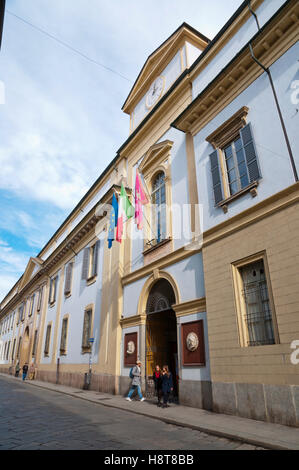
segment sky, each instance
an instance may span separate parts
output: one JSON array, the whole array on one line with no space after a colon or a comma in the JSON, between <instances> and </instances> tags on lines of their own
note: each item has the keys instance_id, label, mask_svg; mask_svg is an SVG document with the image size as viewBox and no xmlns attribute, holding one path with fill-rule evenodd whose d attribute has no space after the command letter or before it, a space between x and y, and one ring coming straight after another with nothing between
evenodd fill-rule
<instances>
[{"instance_id":1,"label":"sky","mask_svg":"<svg viewBox=\"0 0 299 470\"><path fill-rule=\"evenodd\" d=\"M211 40L241 4L241 0L128 0L7 0L0 63L0 94L5 94L0 107L0 300L4 297L23 273L31 256L36 256L112 159L129 134L129 117L121 109L135 80L149 55L185 21Z\"/></svg>"}]
</instances>

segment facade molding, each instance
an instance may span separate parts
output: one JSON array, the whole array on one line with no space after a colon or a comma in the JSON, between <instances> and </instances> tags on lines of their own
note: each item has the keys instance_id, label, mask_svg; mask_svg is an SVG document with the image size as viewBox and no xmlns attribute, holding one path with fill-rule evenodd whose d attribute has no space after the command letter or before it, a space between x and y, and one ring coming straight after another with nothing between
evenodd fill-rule
<instances>
[{"instance_id":1,"label":"facade molding","mask_svg":"<svg viewBox=\"0 0 299 470\"><path fill-rule=\"evenodd\" d=\"M252 60L248 43L220 73L181 114L172 124L172 126L184 132L189 132L194 136L202 129L233 100L243 91L265 72ZM296 0L291 0L275 18L270 20L251 42L256 58L268 68L292 46L298 41L298 29L299 7Z\"/></svg>"},{"instance_id":2,"label":"facade molding","mask_svg":"<svg viewBox=\"0 0 299 470\"><path fill-rule=\"evenodd\" d=\"M172 305L172 307L176 314L176 317L179 318L185 316L186 316L197 313L201 313L206 312L206 301L205 297L201 297L203 298L196 299L178 304Z\"/></svg>"}]
</instances>

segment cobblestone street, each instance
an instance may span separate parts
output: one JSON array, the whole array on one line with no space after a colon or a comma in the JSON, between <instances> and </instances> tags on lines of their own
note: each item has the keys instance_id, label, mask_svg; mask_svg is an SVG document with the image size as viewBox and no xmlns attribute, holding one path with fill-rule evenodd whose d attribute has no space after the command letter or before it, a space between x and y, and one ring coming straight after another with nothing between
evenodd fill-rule
<instances>
[{"instance_id":1,"label":"cobblestone street","mask_svg":"<svg viewBox=\"0 0 299 470\"><path fill-rule=\"evenodd\" d=\"M202 432L171 425L149 418L124 411L106 407L48 390L32 387L28 384L0 377L0 450L12 449L17 450L86 450L90 449L121 450L210 450L256 449L255 447L226 439L208 435Z\"/></svg>"}]
</instances>

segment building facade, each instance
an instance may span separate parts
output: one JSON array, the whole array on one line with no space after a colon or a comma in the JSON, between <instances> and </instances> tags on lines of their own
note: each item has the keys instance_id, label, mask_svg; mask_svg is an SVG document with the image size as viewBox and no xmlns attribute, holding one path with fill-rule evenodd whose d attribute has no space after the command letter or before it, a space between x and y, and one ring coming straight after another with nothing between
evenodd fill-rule
<instances>
[{"instance_id":1,"label":"building facade","mask_svg":"<svg viewBox=\"0 0 299 470\"><path fill-rule=\"evenodd\" d=\"M295 426L299 426L299 369L292 347L299 342L299 217L298 213L299 187L297 171L299 167L298 110L298 2L291 0L252 0L243 4L212 41L184 23L147 59L123 106L123 111L130 116L130 134L110 164L38 255L30 259L23 275L1 303L0 324L0 371L13 373L16 362L35 362L38 379L83 387L91 364L91 389L125 395L130 384L129 371L138 358L143 362L143 386L148 397L153 393L152 375L155 364L168 364L175 379L174 393L180 404ZM133 217L125 223L125 235L121 243L114 241L110 250L107 241L112 194L119 195L122 183L134 205L136 172L141 176L150 203L143 206L143 228L138 230Z\"/></svg>"}]
</instances>

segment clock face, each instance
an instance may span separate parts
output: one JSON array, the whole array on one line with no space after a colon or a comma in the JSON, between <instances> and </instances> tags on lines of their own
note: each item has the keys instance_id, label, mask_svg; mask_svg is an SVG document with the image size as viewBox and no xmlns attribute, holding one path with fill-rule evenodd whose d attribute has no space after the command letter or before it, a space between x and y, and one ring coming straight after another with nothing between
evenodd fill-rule
<instances>
[{"instance_id":1,"label":"clock face","mask_svg":"<svg viewBox=\"0 0 299 470\"><path fill-rule=\"evenodd\" d=\"M163 91L165 82L164 77L160 76L154 81L149 90L146 96L146 105L149 109L150 108L157 102L161 95Z\"/></svg>"}]
</instances>

